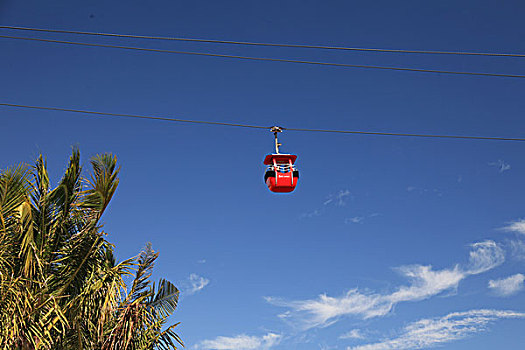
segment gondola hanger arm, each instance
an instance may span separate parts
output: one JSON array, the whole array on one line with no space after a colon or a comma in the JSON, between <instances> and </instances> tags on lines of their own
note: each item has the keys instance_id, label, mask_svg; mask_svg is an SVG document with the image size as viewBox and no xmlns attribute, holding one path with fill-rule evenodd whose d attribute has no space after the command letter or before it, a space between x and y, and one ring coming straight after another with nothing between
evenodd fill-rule
<instances>
[{"instance_id":1,"label":"gondola hanger arm","mask_svg":"<svg viewBox=\"0 0 525 350\"><path fill-rule=\"evenodd\" d=\"M276 154L279 154L279 148L282 144L278 142L278 133L281 133L283 129L281 127L277 126L274 126L270 128L270 130L273 134L274 132L275 142L275 148Z\"/></svg>"}]
</instances>

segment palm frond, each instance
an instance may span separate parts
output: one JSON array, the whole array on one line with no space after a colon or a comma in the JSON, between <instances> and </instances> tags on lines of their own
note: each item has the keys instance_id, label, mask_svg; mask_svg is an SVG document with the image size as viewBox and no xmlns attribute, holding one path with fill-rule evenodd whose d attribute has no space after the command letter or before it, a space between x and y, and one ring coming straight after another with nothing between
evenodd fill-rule
<instances>
[{"instance_id":1,"label":"palm frond","mask_svg":"<svg viewBox=\"0 0 525 350\"><path fill-rule=\"evenodd\" d=\"M106 240L99 221L113 196L119 183L116 157L110 154L98 155L91 160L93 171L90 180L83 178L79 149L73 149L63 177L55 188L51 187L45 159L41 154L32 168L22 165L0 172L0 283L0 349L33 350L134 350L177 349L177 344L182 346L182 341L174 331L175 324L162 331L168 318L177 308L179 291L174 285L164 279L155 284L150 281L155 261L158 256L149 243L137 257L117 263L113 253L115 248ZM123 278L135 275L128 291Z\"/></svg>"},{"instance_id":2,"label":"palm frond","mask_svg":"<svg viewBox=\"0 0 525 350\"><path fill-rule=\"evenodd\" d=\"M93 169L93 174L88 182L91 187L87 192L83 203L83 207L93 209L97 212L97 219L100 218L107 207L117 188L119 183L118 174L121 168L117 168L117 157L111 154L102 154L92 158L91 162Z\"/></svg>"},{"instance_id":3,"label":"palm frond","mask_svg":"<svg viewBox=\"0 0 525 350\"><path fill-rule=\"evenodd\" d=\"M179 290L170 282L164 279L160 279L157 291L153 299L147 306L154 309L161 314L165 318L169 317L175 310L178 304L179 294Z\"/></svg>"},{"instance_id":4,"label":"palm frond","mask_svg":"<svg viewBox=\"0 0 525 350\"><path fill-rule=\"evenodd\" d=\"M150 283L149 279L151 276L154 263L158 256L158 253L154 252L152 248L151 243L147 243L144 249L142 250L137 259L137 268L134 280L133 281L128 300L135 300L143 296L152 291L147 289Z\"/></svg>"}]
</instances>

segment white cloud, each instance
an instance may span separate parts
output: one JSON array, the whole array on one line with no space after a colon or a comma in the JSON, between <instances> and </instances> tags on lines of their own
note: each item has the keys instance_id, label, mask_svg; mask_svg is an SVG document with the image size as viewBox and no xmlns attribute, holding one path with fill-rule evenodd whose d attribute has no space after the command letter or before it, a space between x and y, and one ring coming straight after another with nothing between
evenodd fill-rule
<instances>
[{"instance_id":1,"label":"white cloud","mask_svg":"<svg viewBox=\"0 0 525 350\"><path fill-rule=\"evenodd\" d=\"M486 241L472 244L473 249L470 253L469 260L469 264L467 272L470 274L477 274L482 273L491 269L503 263L505 259L503 250L493 241L488 240Z\"/></svg>"},{"instance_id":2,"label":"white cloud","mask_svg":"<svg viewBox=\"0 0 525 350\"><path fill-rule=\"evenodd\" d=\"M335 195L336 202L337 200L336 205L342 206L346 204L347 197L351 196L350 195L350 191L348 190L340 190L336 196Z\"/></svg>"},{"instance_id":3,"label":"white cloud","mask_svg":"<svg viewBox=\"0 0 525 350\"><path fill-rule=\"evenodd\" d=\"M343 334L338 338L340 339L363 339L365 338L361 331L358 329L353 329L348 332Z\"/></svg>"},{"instance_id":4,"label":"white cloud","mask_svg":"<svg viewBox=\"0 0 525 350\"><path fill-rule=\"evenodd\" d=\"M503 160L499 160L496 162L487 163L491 166L494 166L498 168L500 173L502 173L506 171L511 169L511 168L510 164L505 163Z\"/></svg>"},{"instance_id":5,"label":"white cloud","mask_svg":"<svg viewBox=\"0 0 525 350\"><path fill-rule=\"evenodd\" d=\"M402 286L396 291L389 295L385 295L384 298L389 301L391 305L405 301L416 301L425 299L451 289L456 289L460 281L468 275L457 266L451 269L446 269L434 271L431 266L413 265L415 266L407 266L399 268L402 274L411 280L410 286Z\"/></svg>"},{"instance_id":6,"label":"white cloud","mask_svg":"<svg viewBox=\"0 0 525 350\"><path fill-rule=\"evenodd\" d=\"M334 350L338 349L337 346L331 346L324 344L319 344L319 349L322 350Z\"/></svg>"},{"instance_id":7,"label":"white cloud","mask_svg":"<svg viewBox=\"0 0 525 350\"><path fill-rule=\"evenodd\" d=\"M345 223L361 223L364 219L364 217L356 216L351 218L346 218L345 221Z\"/></svg>"},{"instance_id":8,"label":"white cloud","mask_svg":"<svg viewBox=\"0 0 525 350\"><path fill-rule=\"evenodd\" d=\"M410 281L409 285L401 286L391 293L382 294L378 293L366 293L353 289L339 297L333 297L323 294L316 299L292 301L287 301L277 298L266 298L268 303L290 309L278 316L290 322L297 327L304 330L316 327L325 327L337 322L340 317L347 316L353 316L366 319L387 315L395 305L401 302L424 300L449 290L456 290L461 280L468 276L484 272L502 263L504 259L502 250L494 241L486 241L473 244L468 265L463 268L458 265L448 269L433 270L432 266L414 265L401 267L396 269Z\"/></svg>"},{"instance_id":9,"label":"white cloud","mask_svg":"<svg viewBox=\"0 0 525 350\"><path fill-rule=\"evenodd\" d=\"M519 273L508 277L496 280L490 280L488 285L497 295L504 296L509 296L515 294L524 288L525 275Z\"/></svg>"},{"instance_id":10,"label":"white cloud","mask_svg":"<svg viewBox=\"0 0 525 350\"><path fill-rule=\"evenodd\" d=\"M347 200L351 194L349 190L345 189L346 190L341 190L337 193L334 195L330 195L326 201L322 204L325 206L330 204L333 203L337 206L342 206L346 205Z\"/></svg>"},{"instance_id":11,"label":"white cloud","mask_svg":"<svg viewBox=\"0 0 525 350\"><path fill-rule=\"evenodd\" d=\"M202 264L206 263L206 259L201 259L197 261L197 263Z\"/></svg>"},{"instance_id":12,"label":"white cloud","mask_svg":"<svg viewBox=\"0 0 525 350\"><path fill-rule=\"evenodd\" d=\"M209 283L209 279L199 276L197 274L191 273L188 279L188 287L184 289L184 294L189 295L195 294L205 288Z\"/></svg>"},{"instance_id":13,"label":"white cloud","mask_svg":"<svg viewBox=\"0 0 525 350\"><path fill-rule=\"evenodd\" d=\"M506 226L502 228L502 230L510 232L520 233L521 234L525 234L525 219L519 219L519 220L511 222Z\"/></svg>"},{"instance_id":14,"label":"white cloud","mask_svg":"<svg viewBox=\"0 0 525 350\"><path fill-rule=\"evenodd\" d=\"M311 212L306 213L302 213L299 217L302 219L307 218L311 218L316 216L320 216L321 214L321 212L317 209Z\"/></svg>"},{"instance_id":15,"label":"white cloud","mask_svg":"<svg viewBox=\"0 0 525 350\"><path fill-rule=\"evenodd\" d=\"M350 218L346 218L344 221L345 224L354 223L362 223L370 218L374 218L379 216L382 214L377 213L373 213L365 216L355 216Z\"/></svg>"},{"instance_id":16,"label":"white cloud","mask_svg":"<svg viewBox=\"0 0 525 350\"><path fill-rule=\"evenodd\" d=\"M288 307L290 310L278 316L283 319L290 321L296 326L304 330L315 327L323 327L328 326L336 322L338 318L344 315L356 315L365 318L369 318L386 314L390 311L391 305L383 299L381 295L375 294L365 294L355 289L349 291L341 297L331 297L325 294L320 295L318 299L294 301L286 301L276 298L265 298L270 303L277 306Z\"/></svg>"},{"instance_id":17,"label":"white cloud","mask_svg":"<svg viewBox=\"0 0 525 350\"><path fill-rule=\"evenodd\" d=\"M345 189L346 190L340 190L335 194L330 194L327 198L323 203L323 205L320 209L316 209L310 212L306 212L299 215L300 219L312 218L324 214L328 207L333 206L331 205L338 206L345 206L347 201L351 194L349 190Z\"/></svg>"},{"instance_id":18,"label":"white cloud","mask_svg":"<svg viewBox=\"0 0 525 350\"><path fill-rule=\"evenodd\" d=\"M254 336L250 336L243 334L231 337L220 336L212 340L205 340L199 343L196 347L197 349L210 350L253 350L251 349L264 350L269 349L278 344L281 340L282 336L274 333L269 333L261 337Z\"/></svg>"},{"instance_id":19,"label":"white cloud","mask_svg":"<svg viewBox=\"0 0 525 350\"><path fill-rule=\"evenodd\" d=\"M510 246L512 254L513 257L518 260L525 260L525 242L524 242L520 240L512 240L514 241L510 241Z\"/></svg>"},{"instance_id":20,"label":"white cloud","mask_svg":"<svg viewBox=\"0 0 525 350\"><path fill-rule=\"evenodd\" d=\"M399 350L424 349L441 345L445 343L464 338L470 335L487 329L488 324L500 319L511 318L525 318L525 313L521 313L512 311L505 311L481 309L462 312L452 313L440 318L423 319L412 323L406 326L398 337L384 340L379 342L352 347L348 347L347 350Z\"/></svg>"}]
</instances>

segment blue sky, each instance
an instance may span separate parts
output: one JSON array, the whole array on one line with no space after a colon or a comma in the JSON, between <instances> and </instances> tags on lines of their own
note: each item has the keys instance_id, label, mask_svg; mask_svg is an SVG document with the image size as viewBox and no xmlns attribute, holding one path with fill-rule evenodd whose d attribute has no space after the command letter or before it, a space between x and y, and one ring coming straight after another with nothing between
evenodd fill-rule
<instances>
[{"instance_id":1,"label":"blue sky","mask_svg":"<svg viewBox=\"0 0 525 350\"><path fill-rule=\"evenodd\" d=\"M525 278L524 145L520 143L421 139L284 132L282 151L297 154L301 178L293 195L270 194L263 182L263 157L272 151L272 135L266 131L98 117L0 107L0 168L34 160L40 152L46 155L53 180L59 179L72 146L80 147L85 164L92 155L108 151L116 154L122 167L120 187L105 217L105 227L120 259L135 255L149 240L160 253L155 275L175 282L182 289L182 299L173 321L182 321L179 332L189 349L323 349L359 350L443 348L452 349L518 349L525 341ZM525 124L524 82L520 79L492 78L334 68L65 46L0 39L1 102L168 116L181 118L290 127L522 137ZM456 51L522 52L525 46L524 7L523 1L155 1L19 2L0 0L0 24L106 32L270 42ZM83 38L87 41L257 56L436 69L525 74L524 59L331 52ZM60 39L81 39L63 34Z\"/></svg>"}]
</instances>

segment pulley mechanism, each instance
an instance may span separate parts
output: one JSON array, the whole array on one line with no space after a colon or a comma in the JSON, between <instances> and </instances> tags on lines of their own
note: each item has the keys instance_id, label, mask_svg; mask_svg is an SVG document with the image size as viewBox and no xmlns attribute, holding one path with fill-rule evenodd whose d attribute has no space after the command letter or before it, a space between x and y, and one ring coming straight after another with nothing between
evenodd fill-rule
<instances>
[{"instance_id":1,"label":"pulley mechanism","mask_svg":"<svg viewBox=\"0 0 525 350\"><path fill-rule=\"evenodd\" d=\"M275 143L275 153L278 154L279 154L279 148L282 144L278 142L278 138L277 134L282 132L282 128L277 126L274 126L270 128L270 131L274 133Z\"/></svg>"},{"instance_id":2,"label":"pulley mechanism","mask_svg":"<svg viewBox=\"0 0 525 350\"><path fill-rule=\"evenodd\" d=\"M299 176L299 172L294 165L297 156L290 154L280 154L279 147L283 144L279 143L277 134L283 131L282 127L274 126L269 129L274 134L275 144L275 153L267 155L264 160L264 163L267 167L264 177L266 183L270 191L279 193L292 192L295 188L297 184Z\"/></svg>"}]
</instances>

